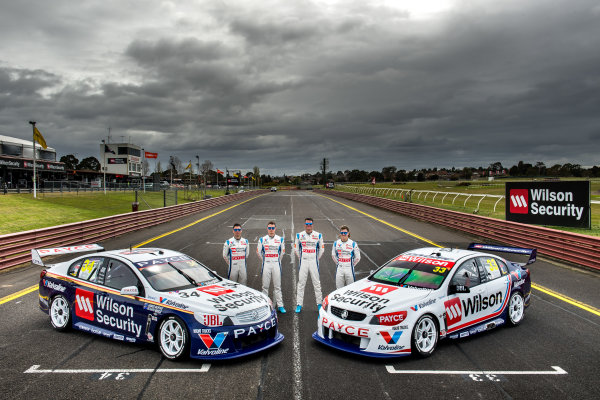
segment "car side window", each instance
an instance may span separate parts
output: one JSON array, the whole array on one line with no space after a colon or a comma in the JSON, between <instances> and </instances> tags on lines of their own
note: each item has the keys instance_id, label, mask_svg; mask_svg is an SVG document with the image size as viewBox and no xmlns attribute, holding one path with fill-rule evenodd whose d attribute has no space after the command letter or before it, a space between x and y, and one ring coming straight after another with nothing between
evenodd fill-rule
<instances>
[{"instance_id":1,"label":"car side window","mask_svg":"<svg viewBox=\"0 0 600 400\"><path fill-rule=\"evenodd\" d=\"M499 265L501 272L503 276L508 274L508 268L507 266L502 260L496 259L498 265Z\"/></svg>"},{"instance_id":2,"label":"car side window","mask_svg":"<svg viewBox=\"0 0 600 400\"><path fill-rule=\"evenodd\" d=\"M470 259L461 264L454 275L450 284L460 286L473 287L479 285L481 282L478 267L476 263L475 259Z\"/></svg>"},{"instance_id":3,"label":"car side window","mask_svg":"<svg viewBox=\"0 0 600 400\"><path fill-rule=\"evenodd\" d=\"M119 290L128 286L138 286L139 281L137 277L130 267L118 260L110 259L104 277L104 285Z\"/></svg>"},{"instance_id":4,"label":"car side window","mask_svg":"<svg viewBox=\"0 0 600 400\"><path fill-rule=\"evenodd\" d=\"M104 257L87 257L78 260L71 265L68 271L68 275L93 282L97 282L97 275L100 268L102 268L104 261Z\"/></svg>"},{"instance_id":5,"label":"car side window","mask_svg":"<svg viewBox=\"0 0 600 400\"><path fill-rule=\"evenodd\" d=\"M496 279L502 276L501 268L499 264L500 261L492 257L479 257L479 261L483 267L488 281ZM503 265L505 270L507 268Z\"/></svg>"}]
</instances>

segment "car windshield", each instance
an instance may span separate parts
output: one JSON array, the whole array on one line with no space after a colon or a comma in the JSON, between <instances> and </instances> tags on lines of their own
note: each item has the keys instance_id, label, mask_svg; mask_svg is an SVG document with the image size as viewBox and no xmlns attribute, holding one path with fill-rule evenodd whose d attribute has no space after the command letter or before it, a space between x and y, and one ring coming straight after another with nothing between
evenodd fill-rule
<instances>
[{"instance_id":1,"label":"car windshield","mask_svg":"<svg viewBox=\"0 0 600 400\"><path fill-rule=\"evenodd\" d=\"M383 266L370 276L369 279L377 282L391 284L403 287L411 287L431 289L435 289L439 288L454 264L454 262L418 256L414 256L400 255Z\"/></svg>"},{"instance_id":2,"label":"car windshield","mask_svg":"<svg viewBox=\"0 0 600 400\"><path fill-rule=\"evenodd\" d=\"M192 259L172 261L140 267L139 270L155 290L165 292L186 289L209 284L220 280L220 278L205 267Z\"/></svg>"}]
</instances>

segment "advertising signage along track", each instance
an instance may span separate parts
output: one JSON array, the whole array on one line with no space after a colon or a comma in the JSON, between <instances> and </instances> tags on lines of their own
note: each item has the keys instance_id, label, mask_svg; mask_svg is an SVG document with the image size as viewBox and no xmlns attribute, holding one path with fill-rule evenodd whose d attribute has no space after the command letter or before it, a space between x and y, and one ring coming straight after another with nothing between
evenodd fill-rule
<instances>
[{"instance_id":1,"label":"advertising signage along track","mask_svg":"<svg viewBox=\"0 0 600 400\"><path fill-rule=\"evenodd\" d=\"M566 181L562 182L506 182L506 220L511 221L530 224L586 228L591 228L590 207L590 181Z\"/></svg>"}]
</instances>

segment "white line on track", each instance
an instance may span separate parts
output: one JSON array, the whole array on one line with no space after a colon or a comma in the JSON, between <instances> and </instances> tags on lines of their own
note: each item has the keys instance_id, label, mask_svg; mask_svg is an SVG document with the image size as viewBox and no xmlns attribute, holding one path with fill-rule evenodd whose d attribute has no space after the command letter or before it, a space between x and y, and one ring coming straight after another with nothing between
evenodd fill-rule
<instances>
[{"instance_id":1,"label":"white line on track","mask_svg":"<svg viewBox=\"0 0 600 400\"><path fill-rule=\"evenodd\" d=\"M479 371L475 370L471 371L465 370L398 370L394 368L394 366L387 365L386 368L389 374L432 374L461 375L479 374L494 375L563 375L568 374L565 370L558 366L552 366L553 371Z\"/></svg>"},{"instance_id":2,"label":"white line on track","mask_svg":"<svg viewBox=\"0 0 600 400\"><path fill-rule=\"evenodd\" d=\"M361 254L365 256L375 267L376 268L380 267L379 266L379 265L374 262L368 255L366 252L362 251L361 250ZM359 244L359 248L364 246L362 245L362 243L360 246ZM379 246L379 243L378 244Z\"/></svg>"},{"instance_id":3,"label":"white line on track","mask_svg":"<svg viewBox=\"0 0 600 400\"><path fill-rule=\"evenodd\" d=\"M295 301L296 297L294 299L290 312L294 312L293 319L293 378L294 376L293 388L294 400L301 400L302 396L301 392L302 386L300 345L299 336L299 318L297 313L295 313ZM291 233L290 235L292 247L290 253L293 276L293 285L294 289L297 288L297 272L295 264L294 244L295 234L293 219L293 196L291 199ZM293 291L295 297L296 295L296 289Z\"/></svg>"},{"instance_id":4,"label":"white line on track","mask_svg":"<svg viewBox=\"0 0 600 400\"><path fill-rule=\"evenodd\" d=\"M381 246L381 243L361 243L360 245L361 247L368 246ZM208 241L204 243L210 245L223 245L223 242L208 242ZM334 242L323 241L325 245L332 245ZM257 241L253 242L248 242L252 245L258 244L258 242ZM292 231L292 239L293 239L295 235L294 235ZM192 246L190 245L191 246L186 246L186 248ZM196 246L196 243L192 244Z\"/></svg>"},{"instance_id":5,"label":"white line on track","mask_svg":"<svg viewBox=\"0 0 600 400\"><path fill-rule=\"evenodd\" d=\"M104 369L39 369L40 365L33 365L23 373L34 373L45 374L49 373L60 374L82 374L105 373L159 373L204 373L208 372L211 364L202 364L202 368L182 369L176 368L170 369L166 368L160 369L147 368L137 369L116 369L112 368Z\"/></svg>"}]
</instances>

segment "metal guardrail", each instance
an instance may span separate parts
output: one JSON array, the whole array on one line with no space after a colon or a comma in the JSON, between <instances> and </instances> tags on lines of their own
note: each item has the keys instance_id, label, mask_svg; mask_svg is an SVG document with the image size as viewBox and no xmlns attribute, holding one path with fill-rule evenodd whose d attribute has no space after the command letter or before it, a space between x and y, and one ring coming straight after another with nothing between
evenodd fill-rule
<instances>
[{"instance_id":1,"label":"metal guardrail","mask_svg":"<svg viewBox=\"0 0 600 400\"><path fill-rule=\"evenodd\" d=\"M600 270L599 256L600 252L600 238L592 236L573 233L547 228L496 219L400 201L353 193L320 189L315 192L336 196L364 203L421 220L453 228L474 235L494 240L498 242L516 246L537 248L538 252L555 258L597 270Z\"/></svg>"},{"instance_id":2,"label":"metal guardrail","mask_svg":"<svg viewBox=\"0 0 600 400\"><path fill-rule=\"evenodd\" d=\"M162 208L129 213L46 228L4 235L0 235L0 270L29 261L31 257L30 249L88 243L103 240L166 222L236 201L253 197L266 192L266 190L257 190L224 196L178 205Z\"/></svg>"}]
</instances>

